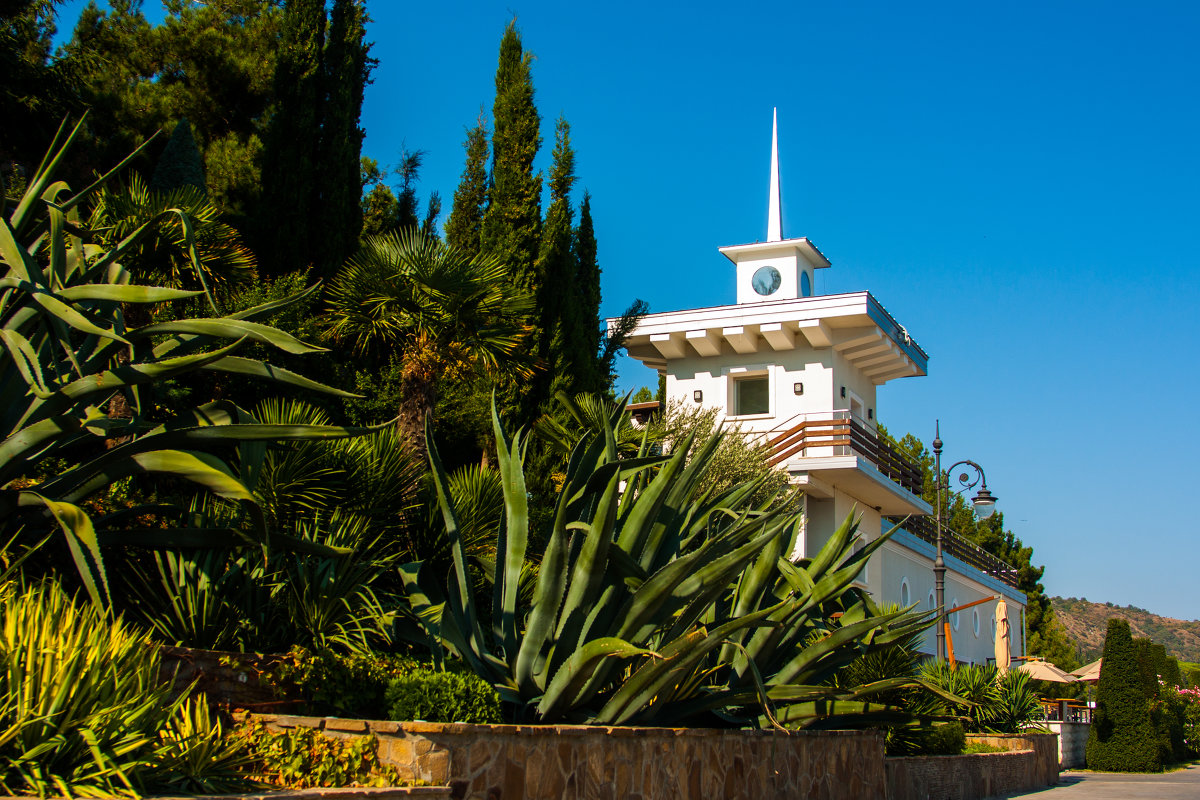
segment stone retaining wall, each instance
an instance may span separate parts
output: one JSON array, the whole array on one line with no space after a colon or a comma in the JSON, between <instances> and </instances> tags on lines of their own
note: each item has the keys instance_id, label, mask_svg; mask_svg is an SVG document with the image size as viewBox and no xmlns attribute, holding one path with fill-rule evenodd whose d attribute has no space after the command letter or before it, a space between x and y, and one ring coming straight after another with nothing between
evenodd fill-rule
<instances>
[{"instance_id":1,"label":"stone retaining wall","mask_svg":"<svg viewBox=\"0 0 1200 800\"><path fill-rule=\"evenodd\" d=\"M953 756L935 756L886 758L887 800L975 800L1045 787L1057 783L1059 774L1057 736L1053 734L1025 734L1016 735L968 735L967 742L979 742L1005 748L1008 752Z\"/></svg>"},{"instance_id":2,"label":"stone retaining wall","mask_svg":"<svg viewBox=\"0 0 1200 800\"><path fill-rule=\"evenodd\" d=\"M381 759L399 770L404 778L451 785L454 797L469 800L599 800L606 797L627 800L658 800L668 798L725 798L731 800L799 797L830 800L885 798L886 792L882 734L864 731L804 733L700 729L485 725L369 721L272 715L255 717L276 728L313 727L333 736L374 734L379 738Z\"/></svg>"}]
</instances>

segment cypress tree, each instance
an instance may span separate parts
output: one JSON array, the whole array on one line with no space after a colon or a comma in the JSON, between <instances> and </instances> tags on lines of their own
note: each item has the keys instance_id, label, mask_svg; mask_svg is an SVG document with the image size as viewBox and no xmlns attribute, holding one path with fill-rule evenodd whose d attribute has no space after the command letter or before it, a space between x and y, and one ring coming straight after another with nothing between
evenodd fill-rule
<instances>
[{"instance_id":1,"label":"cypress tree","mask_svg":"<svg viewBox=\"0 0 1200 800\"><path fill-rule=\"evenodd\" d=\"M561 115L557 123L550 182L550 202L542 230L541 246L537 263L538 357L549 365L553 385L533 399L543 402L561 389L572 394L580 389L577 364L569 348L569 319L579 312L572 304L575 297L575 268L572 244L573 213L569 195L575 181L574 166L574 153L570 143L569 124Z\"/></svg>"},{"instance_id":2,"label":"cypress tree","mask_svg":"<svg viewBox=\"0 0 1200 800\"><path fill-rule=\"evenodd\" d=\"M467 131L467 137L464 143L466 155L463 172L452 199L452 207L445 231L447 243L473 256L481 251L482 223L488 196L487 154L488 148L486 121L481 109L476 125Z\"/></svg>"},{"instance_id":3,"label":"cypress tree","mask_svg":"<svg viewBox=\"0 0 1200 800\"><path fill-rule=\"evenodd\" d=\"M1162 769L1158 734L1151 720L1146 684L1127 620L1114 618L1109 620L1103 655L1103 663L1097 691L1097 704L1086 749L1087 764L1090 769L1124 772L1156 772Z\"/></svg>"},{"instance_id":4,"label":"cypress tree","mask_svg":"<svg viewBox=\"0 0 1200 800\"><path fill-rule=\"evenodd\" d=\"M163 193L186 186L192 186L207 194L202 158L194 138L191 126L185 116L176 124L166 145L156 164L149 186L152 192Z\"/></svg>"},{"instance_id":5,"label":"cypress tree","mask_svg":"<svg viewBox=\"0 0 1200 800\"><path fill-rule=\"evenodd\" d=\"M579 224L574 233L575 293L571 318L572 341L571 345L581 382L579 390L599 393L608 389L608 378L600 366L601 332L600 306L601 302L600 270L597 258L597 248L591 211L591 195L585 191L580 206Z\"/></svg>"},{"instance_id":6,"label":"cypress tree","mask_svg":"<svg viewBox=\"0 0 1200 800\"><path fill-rule=\"evenodd\" d=\"M482 230L483 251L500 257L509 267L517 285L536 296L538 287L535 265L539 250L541 217L540 201L542 178L533 172L533 163L541 144L539 115L535 106L531 73L532 55L524 51L514 20L507 26L501 43L495 83L496 94L493 107L492 176L488 207L483 219Z\"/></svg>"},{"instance_id":7,"label":"cypress tree","mask_svg":"<svg viewBox=\"0 0 1200 800\"><path fill-rule=\"evenodd\" d=\"M313 238L318 275L330 276L356 249L362 228L360 156L364 132L359 125L364 89L375 63L369 56L370 45L365 41L365 25L368 20L363 0L335 0L330 13L328 43L325 49L322 67L324 90L316 181L315 220L320 220L320 235Z\"/></svg>"},{"instance_id":8,"label":"cypress tree","mask_svg":"<svg viewBox=\"0 0 1200 800\"><path fill-rule=\"evenodd\" d=\"M310 236L314 227L317 193L316 189L324 79L322 61L326 17L323 0L287 0L284 9L280 48L274 78L276 105L267 131L263 163L262 208L256 219L260 227L256 249L261 270L268 275L276 275L302 268L312 262L313 251Z\"/></svg>"}]
</instances>

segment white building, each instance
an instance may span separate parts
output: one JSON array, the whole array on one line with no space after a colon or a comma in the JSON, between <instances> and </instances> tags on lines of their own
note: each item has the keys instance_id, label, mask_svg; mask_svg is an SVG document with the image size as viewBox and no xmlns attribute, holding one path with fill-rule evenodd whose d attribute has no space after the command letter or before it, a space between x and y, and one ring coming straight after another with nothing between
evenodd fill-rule
<instances>
[{"instance_id":1,"label":"white building","mask_svg":"<svg viewBox=\"0 0 1200 800\"><path fill-rule=\"evenodd\" d=\"M871 541L898 520L914 515L871 559L860 580L877 600L934 609L935 535L931 507L920 498L922 474L918 465L876 435L879 389L893 380L926 375L928 355L868 291L831 295L815 295L814 272L832 265L808 238L782 238L777 137L773 131L767 241L719 248L735 267L735 304L646 315L627 342L630 356L666 376L667 399L718 407L727 422L746 434L765 437L774 451L773 463L788 473L790 482L804 489L805 538L794 557L813 555L851 510L861 515L860 536ZM946 565L945 601L947 609L1003 594L1008 604L1014 654L1024 653L1024 594L1015 588L1015 570L948 531L943 538ZM994 657L995 602L985 602L949 615L955 659L983 664ZM935 652L933 629L927 635L927 653Z\"/></svg>"}]
</instances>

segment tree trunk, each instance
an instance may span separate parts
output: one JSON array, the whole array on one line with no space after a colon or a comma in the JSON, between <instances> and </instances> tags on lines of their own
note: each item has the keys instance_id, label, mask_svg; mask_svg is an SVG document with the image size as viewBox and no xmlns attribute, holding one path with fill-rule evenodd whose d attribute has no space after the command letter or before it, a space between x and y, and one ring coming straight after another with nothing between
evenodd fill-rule
<instances>
[{"instance_id":1,"label":"tree trunk","mask_svg":"<svg viewBox=\"0 0 1200 800\"><path fill-rule=\"evenodd\" d=\"M436 400L436 388L434 380L424 370L416 369L406 371L401 380L401 398L397 421L397 428L402 437L412 449L413 453L424 463L428 461L425 434L426 419L433 411Z\"/></svg>"}]
</instances>

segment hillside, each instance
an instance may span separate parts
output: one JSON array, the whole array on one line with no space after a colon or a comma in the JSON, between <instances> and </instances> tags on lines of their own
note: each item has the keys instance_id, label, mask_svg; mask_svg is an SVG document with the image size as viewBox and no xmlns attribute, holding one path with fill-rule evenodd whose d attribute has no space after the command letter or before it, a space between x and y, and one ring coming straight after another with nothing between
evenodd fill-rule
<instances>
[{"instance_id":1,"label":"hillside","mask_svg":"<svg viewBox=\"0 0 1200 800\"><path fill-rule=\"evenodd\" d=\"M1131 606L1117 606L1110 603L1095 603L1084 599L1052 597L1051 602L1056 616L1073 640L1082 647L1084 662L1100 657L1109 618L1120 617L1128 620L1134 636L1147 638L1164 646L1169 654L1183 661L1200 662L1200 621L1186 621L1155 615L1144 609Z\"/></svg>"}]
</instances>

